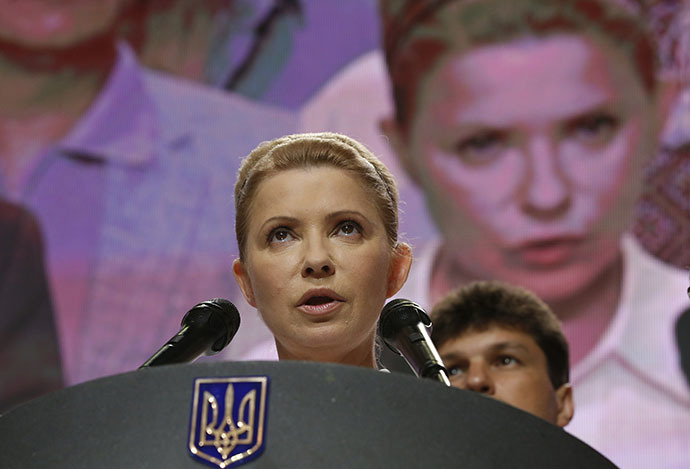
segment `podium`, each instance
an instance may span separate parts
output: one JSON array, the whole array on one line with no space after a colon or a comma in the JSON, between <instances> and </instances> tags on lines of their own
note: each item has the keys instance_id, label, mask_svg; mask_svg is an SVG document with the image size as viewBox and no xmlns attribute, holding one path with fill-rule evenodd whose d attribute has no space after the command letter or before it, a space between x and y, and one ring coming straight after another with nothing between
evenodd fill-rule
<instances>
[{"instance_id":1,"label":"podium","mask_svg":"<svg viewBox=\"0 0 690 469\"><path fill-rule=\"evenodd\" d=\"M235 405L243 416L234 418L234 428L218 433L208 430L203 438L219 437L220 433L240 441L242 431L249 430L256 438L260 429L262 447L237 464L244 468L447 468L610 468L616 466L587 445L561 429L527 413L487 397L408 376L340 365L297 362L215 362L150 368L95 380L57 391L19 407L0 417L0 468L47 468L187 468L224 467L192 456L194 427L220 421L226 401L209 391L199 394L206 382L222 382L228 399L229 380L250 381L257 392ZM232 397L238 403L244 390L237 384ZM201 451L219 450L207 441ZM261 389L266 390L264 404L260 404ZM252 426L243 424L251 413ZM216 407L203 407L213 401Z\"/></svg>"}]
</instances>

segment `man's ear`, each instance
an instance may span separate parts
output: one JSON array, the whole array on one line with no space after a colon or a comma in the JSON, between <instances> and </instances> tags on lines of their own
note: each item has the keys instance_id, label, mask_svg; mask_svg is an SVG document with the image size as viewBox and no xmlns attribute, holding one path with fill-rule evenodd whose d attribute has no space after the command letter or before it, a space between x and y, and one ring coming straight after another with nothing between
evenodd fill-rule
<instances>
[{"instance_id":1,"label":"man's ear","mask_svg":"<svg viewBox=\"0 0 690 469\"><path fill-rule=\"evenodd\" d=\"M394 253L392 257L388 277L388 282L386 296L389 298L398 292L402 287L407 279L412 263L412 249L407 243L399 242L394 249Z\"/></svg>"},{"instance_id":2,"label":"man's ear","mask_svg":"<svg viewBox=\"0 0 690 469\"><path fill-rule=\"evenodd\" d=\"M233 263L233 273L238 284L246 300L252 307L256 307L256 304L253 290L248 272L247 272L243 263L240 259L236 259Z\"/></svg>"},{"instance_id":3,"label":"man's ear","mask_svg":"<svg viewBox=\"0 0 690 469\"><path fill-rule=\"evenodd\" d=\"M405 171L408 176L416 185L420 185L418 178L418 171L417 171L406 141L406 136L396 119L392 117L379 120L379 126L381 130L387 138L389 143L401 166Z\"/></svg>"},{"instance_id":4,"label":"man's ear","mask_svg":"<svg viewBox=\"0 0 690 469\"><path fill-rule=\"evenodd\" d=\"M556 424L560 427L565 427L571 420L574 414L574 403L572 393L572 387L569 383L565 383L556 390L556 396L557 408L558 410Z\"/></svg>"}]
</instances>

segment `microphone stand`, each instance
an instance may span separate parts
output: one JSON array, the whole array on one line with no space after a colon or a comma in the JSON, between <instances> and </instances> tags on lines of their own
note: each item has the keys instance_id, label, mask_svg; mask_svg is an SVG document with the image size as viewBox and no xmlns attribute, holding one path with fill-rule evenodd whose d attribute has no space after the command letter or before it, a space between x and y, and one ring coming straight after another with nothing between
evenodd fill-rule
<instances>
[{"instance_id":1,"label":"microphone stand","mask_svg":"<svg viewBox=\"0 0 690 469\"><path fill-rule=\"evenodd\" d=\"M379 322L378 331L384 342L395 354L402 355L417 376L438 381L450 387L451 385L448 373L439 354L430 337L428 331L431 327L431 320L426 312L418 305L410 300L402 299L394 299L383 308Z\"/></svg>"},{"instance_id":2,"label":"microphone stand","mask_svg":"<svg viewBox=\"0 0 690 469\"><path fill-rule=\"evenodd\" d=\"M425 325L421 321L415 325L409 325L402 328L400 332L409 338L409 347L404 341L397 344L400 349L398 353L404 357L413 370L417 370L420 377L438 381L450 387L451 385L448 373L436 349L429 346L432 342ZM435 359L427 359L420 363L416 362L413 358L418 356L431 357ZM411 352L413 348L421 348L424 352L420 354Z\"/></svg>"}]
</instances>

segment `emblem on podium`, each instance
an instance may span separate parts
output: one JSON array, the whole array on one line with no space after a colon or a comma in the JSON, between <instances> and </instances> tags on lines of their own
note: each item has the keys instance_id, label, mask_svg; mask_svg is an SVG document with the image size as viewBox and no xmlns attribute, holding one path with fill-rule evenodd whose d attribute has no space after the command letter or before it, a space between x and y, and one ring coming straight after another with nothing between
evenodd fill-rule
<instances>
[{"instance_id":1,"label":"emblem on podium","mask_svg":"<svg viewBox=\"0 0 690 469\"><path fill-rule=\"evenodd\" d=\"M197 378L194 383L194 393L190 428L189 449L193 457L201 461L217 466L222 469L241 464L257 457L263 449L265 440L264 435L266 423L268 384L268 376L252 377Z\"/></svg>"}]
</instances>

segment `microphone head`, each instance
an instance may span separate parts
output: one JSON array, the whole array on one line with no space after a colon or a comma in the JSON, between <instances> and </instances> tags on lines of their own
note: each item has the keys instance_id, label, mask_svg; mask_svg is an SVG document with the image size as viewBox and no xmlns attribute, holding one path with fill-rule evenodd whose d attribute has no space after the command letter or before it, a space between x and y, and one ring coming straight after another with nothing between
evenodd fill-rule
<instances>
[{"instance_id":1,"label":"microphone head","mask_svg":"<svg viewBox=\"0 0 690 469\"><path fill-rule=\"evenodd\" d=\"M218 352L228 345L238 330L240 325L240 316L238 310L229 300L222 298L213 298L213 299L199 303L186 313L182 320L182 326L187 326L196 325L204 328L212 332L215 340L211 346L206 352L207 356Z\"/></svg>"},{"instance_id":2,"label":"microphone head","mask_svg":"<svg viewBox=\"0 0 690 469\"><path fill-rule=\"evenodd\" d=\"M685 376L687 382L690 386L690 308L687 308L677 319L675 325L675 332L676 344L680 361L680 366Z\"/></svg>"},{"instance_id":3,"label":"microphone head","mask_svg":"<svg viewBox=\"0 0 690 469\"><path fill-rule=\"evenodd\" d=\"M418 377L432 378L450 386L447 372L435 347L429 336L431 329L431 319L419 305L407 299L397 299L386 304L382 311L377 330L387 346L395 353L404 357L410 367Z\"/></svg>"},{"instance_id":4,"label":"microphone head","mask_svg":"<svg viewBox=\"0 0 690 469\"><path fill-rule=\"evenodd\" d=\"M383 309L380 316L378 328L379 334L386 342L390 346L389 341L394 341L400 331L407 326L414 326L421 321L427 327L431 325L431 321L428 315L418 304L406 299L395 299L386 304Z\"/></svg>"}]
</instances>

